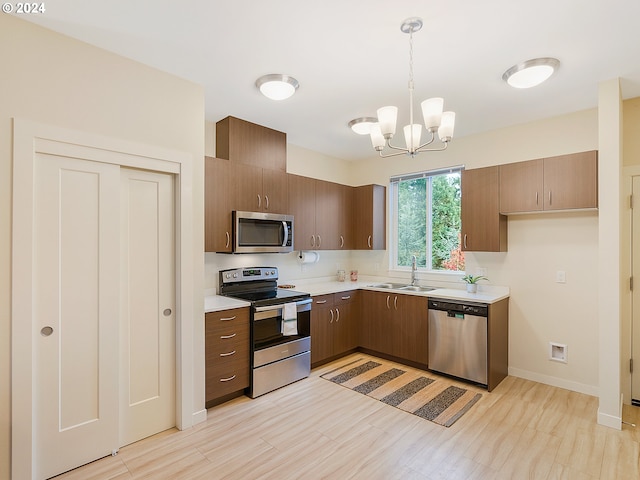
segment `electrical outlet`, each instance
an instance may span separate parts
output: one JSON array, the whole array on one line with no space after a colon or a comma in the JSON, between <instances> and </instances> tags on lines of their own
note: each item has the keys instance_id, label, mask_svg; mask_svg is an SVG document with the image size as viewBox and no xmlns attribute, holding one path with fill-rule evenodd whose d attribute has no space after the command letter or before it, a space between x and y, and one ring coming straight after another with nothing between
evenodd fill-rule
<instances>
[{"instance_id":1,"label":"electrical outlet","mask_svg":"<svg viewBox=\"0 0 640 480\"><path fill-rule=\"evenodd\" d=\"M566 272L563 270L558 270L556 273L556 283L566 283Z\"/></svg>"}]
</instances>

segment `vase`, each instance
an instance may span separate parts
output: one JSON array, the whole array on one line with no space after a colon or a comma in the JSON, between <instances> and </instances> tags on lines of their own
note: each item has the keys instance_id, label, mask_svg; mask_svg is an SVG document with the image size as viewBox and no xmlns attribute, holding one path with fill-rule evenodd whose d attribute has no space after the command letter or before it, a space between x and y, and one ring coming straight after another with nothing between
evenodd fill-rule
<instances>
[{"instance_id":1,"label":"vase","mask_svg":"<svg viewBox=\"0 0 640 480\"><path fill-rule=\"evenodd\" d=\"M467 292L470 293L476 293L477 291L477 284L474 284L468 283L466 287Z\"/></svg>"}]
</instances>

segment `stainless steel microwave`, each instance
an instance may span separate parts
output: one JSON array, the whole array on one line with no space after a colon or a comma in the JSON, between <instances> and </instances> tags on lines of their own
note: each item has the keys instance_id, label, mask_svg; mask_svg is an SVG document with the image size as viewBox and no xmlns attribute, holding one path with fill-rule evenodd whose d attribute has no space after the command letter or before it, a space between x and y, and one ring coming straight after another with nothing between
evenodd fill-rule
<instances>
[{"instance_id":1,"label":"stainless steel microwave","mask_svg":"<svg viewBox=\"0 0 640 480\"><path fill-rule=\"evenodd\" d=\"M233 253L288 253L293 251L294 217L290 215L277 214L260 212L232 211L233 223Z\"/></svg>"}]
</instances>

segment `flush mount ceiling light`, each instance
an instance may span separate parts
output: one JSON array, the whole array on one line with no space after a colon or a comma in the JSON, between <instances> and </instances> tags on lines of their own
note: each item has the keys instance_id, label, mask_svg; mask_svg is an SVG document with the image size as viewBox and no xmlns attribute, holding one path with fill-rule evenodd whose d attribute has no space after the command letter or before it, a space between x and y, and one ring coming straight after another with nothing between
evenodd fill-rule
<instances>
[{"instance_id":1,"label":"flush mount ceiling light","mask_svg":"<svg viewBox=\"0 0 640 480\"><path fill-rule=\"evenodd\" d=\"M502 79L515 88L528 88L536 86L548 79L557 69L560 63L558 59L546 57L528 60L519 64L515 65L504 72Z\"/></svg>"},{"instance_id":2,"label":"flush mount ceiling light","mask_svg":"<svg viewBox=\"0 0 640 480\"><path fill-rule=\"evenodd\" d=\"M360 135L370 135L372 125L376 123L377 119L373 117L360 117L349 121L348 125L354 132Z\"/></svg>"},{"instance_id":3,"label":"flush mount ceiling light","mask_svg":"<svg viewBox=\"0 0 640 480\"><path fill-rule=\"evenodd\" d=\"M416 154L428 151L440 151L446 149L453 136L455 117L455 112L443 112L443 99L438 97L425 100L421 104L425 127L430 137L425 143L421 143L422 124L414 123L413 112L413 93L414 89L413 74L413 33L419 31L423 25L422 19L417 17L407 18L402 24L400 28L403 33L409 33L409 124L403 128L407 148L395 146L390 143L396 131L396 127L398 108L394 106L386 106L377 110L378 122L372 125L370 133L372 145L382 158L405 154L415 157ZM443 145L438 148L427 149L423 148L434 142L437 133ZM386 154L382 153L385 147L398 152Z\"/></svg>"},{"instance_id":4,"label":"flush mount ceiling light","mask_svg":"<svg viewBox=\"0 0 640 480\"><path fill-rule=\"evenodd\" d=\"M261 77L256 80L256 86L264 96L273 100L282 100L288 98L293 95L299 86L299 82L294 78L288 75L280 74L269 74Z\"/></svg>"}]
</instances>

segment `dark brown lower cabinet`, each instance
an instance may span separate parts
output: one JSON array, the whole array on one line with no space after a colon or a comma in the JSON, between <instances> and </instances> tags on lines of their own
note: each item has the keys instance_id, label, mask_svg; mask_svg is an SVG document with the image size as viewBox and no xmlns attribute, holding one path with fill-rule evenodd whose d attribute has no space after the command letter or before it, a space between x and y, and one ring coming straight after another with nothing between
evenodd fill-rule
<instances>
[{"instance_id":1,"label":"dark brown lower cabinet","mask_svg":"<svg viewBox=\"0 0 640 480\"><path fill-rule=\"evenodd\" d=\"M394 355L410 361L425 365L428 363L428 329L427 298L418 296L406 295L401 295L399 302L401 302L400 309L401 314L400 325L400 335L399 350L394 351Z\"/></svg>"},{"instance_id":2,"label":"dark brown lower cabinet","mask_svg":"<svg viewBox=\"0 0 640 480\"><path fill-rule=\"evenodd\" d=\"M313 297L313 304L311 314L311 362L313 366L319 365L356 349L359 344L358 333L359 307L358 298L360 291L350 291Z\"/></svg>"},{"instance_id":3,"label":"dark brown lower cabinet","mask_svg":"<svg viewBox=\"0 0 640 480\"><path fill-rule=\"evenodd\" d=\"M250 349L249 318L249 307L206 313L205 316L205 384L206 406L209 407L235 396L242 395L245 388L249 387Z\"/></svg>"},{"instance_id":4,"label":"dark brown lower cabinet","mask_svg":"<svg viewBox=\"0 0 640 480\"><path fill-rule=\"evenodd\" d=\"M428 358L428 330L427 297L368 291L362 291L362 313L360 321L360 328L361 346L367 350L426 366Z\"/></svg>"}]
</instances>

